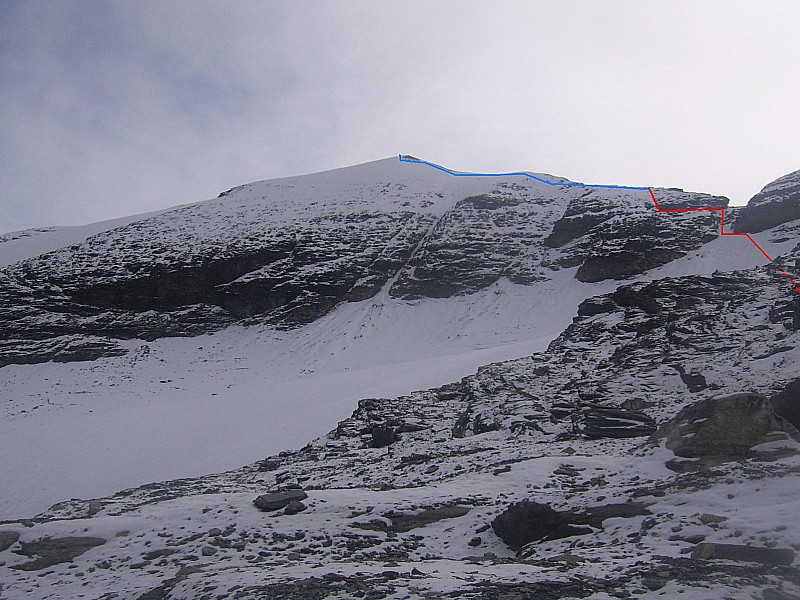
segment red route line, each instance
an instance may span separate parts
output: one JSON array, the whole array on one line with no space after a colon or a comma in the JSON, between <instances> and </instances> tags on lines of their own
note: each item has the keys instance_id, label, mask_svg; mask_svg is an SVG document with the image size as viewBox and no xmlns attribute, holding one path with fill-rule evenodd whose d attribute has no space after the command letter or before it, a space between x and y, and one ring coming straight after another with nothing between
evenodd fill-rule
<instances>
[{"instance_id":1,"label":"red route line","mask_svg":"<svg viewBox=\"0 0 800 600\"><path fill-rule=\"evenodd\" d=\"M760 245L752 238L750 234L741 232L725 232L725 207L721 206L717 207L677 208L671 209L665 209L660 206L654 194L652 188L648 188L649 193L658 212L665 213L707 212L720 212L721 216L720 236L733 236L746 237L760 252L771 264L774 259L768 255ZM790 282L796 291L800 294L800 286L781 266L776 266L778 271L786 277L790 278Z\"/></svg>"}]
</instances>

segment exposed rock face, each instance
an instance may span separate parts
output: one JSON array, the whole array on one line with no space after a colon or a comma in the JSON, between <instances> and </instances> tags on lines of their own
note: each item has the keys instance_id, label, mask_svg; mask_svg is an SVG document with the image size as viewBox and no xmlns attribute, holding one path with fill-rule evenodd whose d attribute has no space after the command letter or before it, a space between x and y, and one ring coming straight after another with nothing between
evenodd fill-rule
<instances>
[{"instance_id":1,"label":"exposed rock face","mask_svg":"<svg viewBox=\"0 0 800 600\"><path fill-rule=\"evenodd\" d=\"M800 434L795 427L775 413L772 403L765 396L755 393L741 393L703 400L685 408L675 417L658 430L655 439L665 439L666 447L674 452L676 456L691 459L704 459L703 463L730 461L752 456L754 447L772 442L786 441L791 438L800 442ZM672 466L679 466L684 463L677 461Z\"/></svg>"},{"instance_id":2,"label":"exposed rock face","mask_svg":"<svg viewBox=\"0 0 800 600\"><path fill-rule=\"evenodd\" d=\"M538 265L544 254L541 239L558 217L559 202L554 200L552 193L531 192L524 183L502 182L489 194L465 198L456 204L440 218L418 247L390 290L392 296L405 299L450 297L455 295L474 292L490 285L503 276L517 283L529 284L546 277L546 272Z\"/></svg>"},{"instance_id":3,"label":"exposed rock face","mask_svg":"<svg viewBox=\"0 0 800 600\"><path fill-rule=\"evenodd\" d=\"M735 221L735 231L740 232L757 233L776 226L793 220L800 219L800 169L775 180L766 186L748 202L747 206L740 210Z\"/></svg>"},{"instance_id":4,"label":"exposed rock face","mask_svg":"<svg viewBox=\"0 0 800 600\"><path fill-rule=\"evenodd\" d=\"M398 440L399 436L396 430L389 426L388 425L373 425L371 432L372 442L372 447L377 448L385 447L389 446Z\"/></svg>"},{"instance_id":5,"label":"exposed rock face","mask_svg":"<svg viewBox=\"0 0 800 600\"><path fill-rule=\"evenodd\" d=\"M632 198L622 194L605 195L596 190L584 190L580 197L573 199L561 219L554 224L551 234L544 241L545 246L560 249L556 263L562 266L580 266L575 276L579 281L590 282L631 277L681 257L687 252L715 238L714 226L716 217L709 213L694 213L664 215L657 213L647 192ZM727 206L728 199L701 194L691 194L678 190L655 190L664 208L674 208ZM635 197L639 202L631 202Z\"/></svg>"},{"instance_id":6,"label":"exposed rock face","mask_svg":"<svg viewBox=\"0 0 800 600\"><path fill-rule=\"evenodd\" d=\"M578 270L576 277L580 282L597 282L609 279L622 279L645 272L650 269L660 266L685 255L682 250L658 249L652 249L648 251L617 251L602 255L589 256Z\"/></svg>"},{"instance_id":7,"label":"exposed rock face","mask_svg":"<svg viewBox=\"0 0 800 600\"><path fill-rule=\"evenodd\" d=\"M588 407L587 413L584 417L583 433L590 438L600 438L605 437L616 438L648 436L656 431L656 425L654 420L646 414L637 411L597 406Z\"/></svg>"},{"instance_id":8,"label":"exposed rock face","mask_svg":"<svg viewBox=\"0 0 800 600\"><path fill-rule=\"evenodd\" d=\"M240 224L243 230L226 232L224 220L213 236L204 236L202 223L211 207L201 204L172 216L176 224L163 215L91 238L86 244L64 249L0 270L0 332L8 347L0 356L0 366L12 362L36 362L49 359L84 360L121 352L113 340L137 338L151 340L167 336L199 335L257 315L278 325L290 326L314 321L340 302L371 297L408 258L433 217L406 212L333 214L303 223L282 223L267 233L257 232L259 221ZM149 245L147 239L161 237L163 247ZM194 240L184 227L197 229ZM230 235L224 244L216 237Z\"/></svg>"},{"instance_id":9,"label":"exposed rock face","mask_svg":"<svg viewBox=\"0 0 800 600\"><path fill-rule=\"evenodd\" d=\"M800 378L789 381L781 391L770 397L770 400L774 408L776 414L790 423L796 428L800 430Z\"/></svg>"}]
</instances>

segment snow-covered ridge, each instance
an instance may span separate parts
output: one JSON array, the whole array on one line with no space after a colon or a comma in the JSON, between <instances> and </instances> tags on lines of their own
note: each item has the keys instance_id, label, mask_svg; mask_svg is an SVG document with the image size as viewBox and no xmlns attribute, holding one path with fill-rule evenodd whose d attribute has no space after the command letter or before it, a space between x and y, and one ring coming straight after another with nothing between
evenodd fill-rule
<instances>
[{"instance_id":1,"label":"snow-covered ridge","mask_svg":"<svg viewBox=\"0 0 800 600\"><path fill-rule=\"evenodd\" d=\"M0 268L7 266L73 245L83 243L89 238L107 231L158 215L164 211L157 211L80 226L62 227L47 227L31 229L0 234Z\"/></svg>"}]
</instances>

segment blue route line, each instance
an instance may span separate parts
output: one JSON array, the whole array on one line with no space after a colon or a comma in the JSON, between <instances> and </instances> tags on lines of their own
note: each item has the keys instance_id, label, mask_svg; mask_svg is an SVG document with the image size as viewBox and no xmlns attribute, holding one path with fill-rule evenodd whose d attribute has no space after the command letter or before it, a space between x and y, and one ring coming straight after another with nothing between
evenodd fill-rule
<instances>
[{"instance_id":1,"label":"blue route line","mask_svg":"<svg viewBox=\"0 0 800 600\"><path fill-rule=\"evenodd\" d=\"M650 189L649 187L628 186L620 185L589 184L569 182L558 182L552 181L524 172L490 173L458 172L448 169L430 162L399 154L398 159L403 162L425 165L435 169L457 177L500 177L513 176L526 177L554 187L584 187L608 189L617 189L646 191Z\"/></svg>"}]
</instances>

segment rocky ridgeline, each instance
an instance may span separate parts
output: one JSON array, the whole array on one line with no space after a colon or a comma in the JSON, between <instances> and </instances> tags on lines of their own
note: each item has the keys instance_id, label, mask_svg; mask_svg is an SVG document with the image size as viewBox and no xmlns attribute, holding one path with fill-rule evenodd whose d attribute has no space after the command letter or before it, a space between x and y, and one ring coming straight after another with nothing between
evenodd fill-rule
<instances>
[{"instance_id":1,"label":"rocky ridgeline","mask_svg":"<svg viewBox=\"0 0 800 600\"><path fill-rule=\"evenodd\" d=\"M800 577L793 566L800 536L794 517L800 462L800 378L800 299L776 284L769 267L717 276L696 276L631 284L584 302L571 326L540 355L487 366L460 382L394 399L367 399L331 432L297 451L286 451L239 470L211 476L149 485L99 500L64 502L30 522L4 524L1 577L8 589L34 593L43 586L66 594L88 581L97 589L123 590L132 598L325 598L331 595L370 598L552 598L673 596L784 599L800 595ZM71 562L53 568L51 547L67 547ZM116 531L97 547L94 531ZM48 545L31 545L49 536Z\"/></svg>"},{"instance_id":2,"label":"rocky ridgeline","mask_svg":"<svg viewBox=\"0 0 800 600\"><path fill-rule=\"evenodd\" d=\"M557 269L577 267L576 279L586 282L631 278L674 260L716 238L719 219L717 213L658 215L647 192L632 190L588 190L584 188L555 188L521 178L463 180L436 173L427 167L396 162L389 174L370 175L356 169L348 178L347 169L338 172L242 186L214 200L178 208L94 236L80 243L0 269L0 367L6 364L87 360L125 353L120 340L200 335L236 323L265 322L280 328L298 327L320 318L341 303L368 300L384 288L395 299L444 298L477 292L504 278L526 286L549 282ZM657 189L659 200L664 207L716 206L728 203L724 198L670 189ZM428 182L429 170L440 178Z\"/></svg>"},{"instance_id":3,"label":"rocky ridgeline","mask_svg":"<svg viewBox=\"0 0 800 600\"><path fill-rule=\"evenodd\" d=\"M554 224L552 231L544 241L546 247L562 249L555 263L563 267L579 267L575 276L579 281L590 282L631 277L679 258L717 237L718 216L708 212L671 214L668 219L657 212L648 192L633 195L629 193L588 190L570 202L562 218ZM728 202L726 198L680 191L657 189L656 193L662 208L693 208L727 206Z\"/></svg>"}]
</instances>

